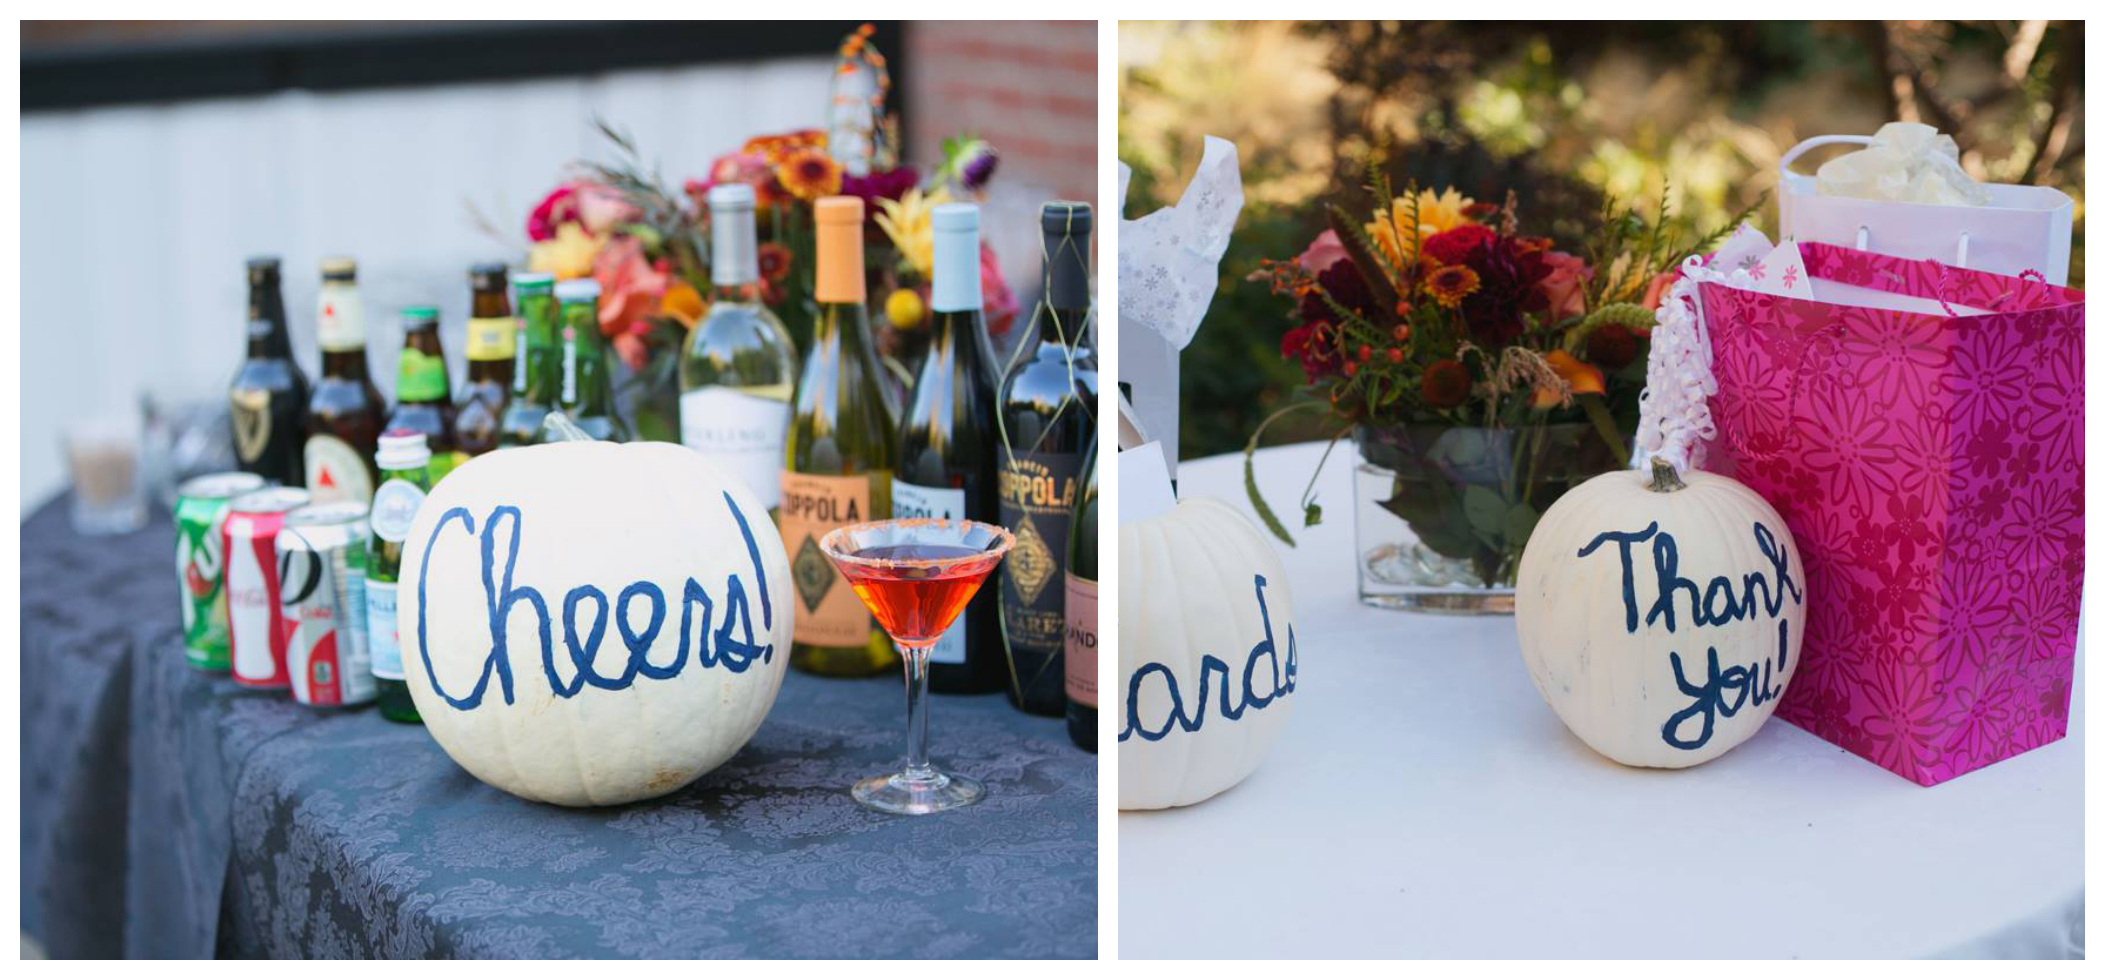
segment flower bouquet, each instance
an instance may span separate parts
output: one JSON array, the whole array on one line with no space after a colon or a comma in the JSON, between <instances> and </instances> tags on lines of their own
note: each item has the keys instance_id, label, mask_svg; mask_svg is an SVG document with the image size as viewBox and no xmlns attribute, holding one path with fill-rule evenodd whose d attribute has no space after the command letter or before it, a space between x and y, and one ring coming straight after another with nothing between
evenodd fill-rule
<instances>
[{"instance_id":1,"label":"flower bouquet","mask_svg":"<svg viewBox=\"0 0 2105 980\"><path fill-rule=\"evenodd\" d=\"M1281 354L1302 364L1310 397L1277 412L1253 433L1246 452L1246 485L1254 507L1273 533L1292 544L1291 534L1255 490L1253 454L1265 426L1290 411L1320 409L1342 437L1351 433L1361 457L1355 480L1357 559L1362 601L1401 608L1485 612L1511 611L1511 582L1537 519L1566 489L1629 461L1654 312L1682 259L1717 236L1687 242L1661 205L1655 221L1609 203L1580 254L1559 250L1551 239L1522 235L1513 194L1501 205L1478 203L1454 191L1410 189L1398 196L1378 174L1369 188L1382 203L1366 215L1327 205L1329 228L1292 261L1265 260L1252 277L1295 302ZM1312 481L1302 500L1305 526L1320 522Z\"/></svg>"},{"instance_id":2,"label":"flower bouquet","mask_svg":"<svg viewBox=\"0 0 2105 980\"><path fill-rule=\"evenodd\" d=\"M995 172L999 157L992 145L967 135L944 142L944 158L925 181L920 171L897 160L896 119L884 110L890 81L867 25L844 40L837 59L831 127L755 137L713 161L703 177L684 180L676 190L645 164L632 138L604 122L596 124L617 151L613 161L580 163L567 180L543 198L527 217L528 268L562 278L593 277L601 285L600 326L619 358L620 408L638 439L679 440L677 361L688 332L706 315L711 290L705 194L718 183L745 183L755 188L761 299L783 320L802 351L807 350L816 309L812 203L822 196L860 196L870 216L865 263L873 297L885 298L873 312L873 328L889 379L902 397L925 345L926 304L933 243L929 208L946 201L977 199ZM991 251L983 243L981 270L990 331L1000 335L1011 327L1018 309Z\"/></svg>"}]
</instances>

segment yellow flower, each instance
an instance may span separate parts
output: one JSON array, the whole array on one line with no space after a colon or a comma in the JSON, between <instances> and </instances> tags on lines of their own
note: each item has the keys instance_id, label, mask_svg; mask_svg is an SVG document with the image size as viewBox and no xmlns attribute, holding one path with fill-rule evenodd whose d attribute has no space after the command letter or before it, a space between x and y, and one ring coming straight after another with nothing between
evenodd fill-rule
<instances>
[{"instance_id":1,"label":"yellow flower","mask_svg":"<svg viewBox=\"0 0 2105 980\"><path fill-rule=\"evenodd\" d=\"M910 330L918 328L921 324L924 313L924 305L918 293L911 288L900 288L894 290L888 297L884 305L887 320L895 328L901 330Z\"/></svg>"},{"instance_id":2,"label":"yellow flower","mask_svg":"<svg viewBox=\"0 0 2105 980\"><path fill-rule=\"evenodd\" d=\"M933 251L932 207L952 200L946 187L924 195L919 188L910 190L898 200L876 198L880 213L873 216L873 220L887 235L911 267L925 280L932 275Z\"/></svg>"},{"instance_id":3,"label":"yellow flower","mask_svg":"<svg viewBox=\"0 0 2105 980\"><path fill-rule=\"evenodd\" d=\"M666 291L661 302L661 313L678 321L686 328L693 329L707 311L708 305L695 287L683 281L675 281Z\"/></svg>"},{"instance_id":4,"label":"yellow flower","mask_svg":"<svg viewBox=\"0 0 2105 980\"><path fill-rule=\"evenodd\" d=\"M1376 208L1375 221L1365 225L1365 231L1378 244L1394 268L1408 271L1409 260L1417 256L1422 239L1470 222L1464 211L1476 202L1450 187L1437 195L1429 189L1417 193L1417 225L1415 229L1407 227L1411 218L1411 199L1403 197L1395 198L1388 209Z\"/></svg>"},{"instance_id":5,"label":"yellow flower","mask_svg":"<svg viewBox=\"0 0 2105 980\"><path fill-rule=\"evenodd\" d=\"M1480 285L1479 277L1473 269L1462 265L1452 265L1439 268L1430 274L1425 281L1426 289L1440 306L1450 309L1457 308L1465 298L1476 292Z\"/></svg>"},{"instance_id":6,"label":"yellow flower","mask_svg":"<svg viewBox=\"0 0 2105 980\"><path fill-rule=\"evenodd\" d=\"M808 201L838 193L841 187L843 172L841 165L820 148L808 147L789 151L775 168L776 179L785 190L797 198Z\"/></svg>"},{"instance_id":7,"label":"yellow flower","mask_svg":"<svg viewBox=\"0 0 2105 980\"><path fill-rule=\"evenodd\" d=\"M555 237L533 244L529 257L529 268L533 271L549 274L560 280L582 278L592 275L598 254L607 241L604 236L596 237L588 234L579 223L567 222L558 227Z\"/></svg>"}]
</instances>

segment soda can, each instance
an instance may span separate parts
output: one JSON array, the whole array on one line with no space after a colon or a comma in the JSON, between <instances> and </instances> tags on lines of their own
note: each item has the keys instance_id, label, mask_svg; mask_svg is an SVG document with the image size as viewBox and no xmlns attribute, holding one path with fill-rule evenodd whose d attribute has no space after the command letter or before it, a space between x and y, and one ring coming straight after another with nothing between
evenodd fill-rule
<instances>
[{"instance_id":1,"label":"soda can","mask_svg":"<svg viewBox=\"0 0 2105 980\"><path fill-rule=\"evenodd\" d=\"M237 496L230 503L223 530L229 622L231 672L235 682L251 688L282 689L288 686L285 645L287 638L281 603L281 586L275 544L287 513L308 503L307 490L276 485Z\"/></svg>"},{"instance_id":2,"label":"soda can","mask_svg":"<svg viewBox=\"0 0 2105 980\"><path fill-rule=\"evenodd\" d=\"M357 705L373 700L377 692L366 644L364 566L367 509L363 503L344 501L304 506L287 514L276 540L282 612L287 627L286 664L294 700L315 706Z\"/></svg>"},{"instance_id":3,"label":"soda can","mask_svg":"<svg viewBox=\"0 0 2105 980\"><path fill-rule=\"evenodd\" d=\"M261 475L235 471L199 476L181 483L174 512L177 526L176 557L185 643L185 659L198 670L223 672L229 669L228 602L224 587L223 523L232 497L263 487Z\"/></svg>"}]
</instances>

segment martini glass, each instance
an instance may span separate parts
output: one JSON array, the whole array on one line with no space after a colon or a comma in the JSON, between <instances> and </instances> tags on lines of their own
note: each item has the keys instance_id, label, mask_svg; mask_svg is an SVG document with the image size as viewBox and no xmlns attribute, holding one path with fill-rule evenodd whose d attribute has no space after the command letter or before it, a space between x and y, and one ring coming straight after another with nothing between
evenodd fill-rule
<instances>
[{"instance_id":1,"label":"martini glass","mask_svg":"<svg viewBox=\"0 0 2105 980\"><path fill-rule=\"evenodd\" d=\"M820 549L839 570L901 651L906 674L908 735L905 765L899 772L864 779L853 785L852 796L867 807L890 813L921 815L975 803L985 795L984 785L971 778L939 772L927 758L928 660L931 648L951 626L1014 542L1013 534L1001 527L967 520L914 518L850 525L834 529L819 542Z\"/></svg>"}]
</instances>

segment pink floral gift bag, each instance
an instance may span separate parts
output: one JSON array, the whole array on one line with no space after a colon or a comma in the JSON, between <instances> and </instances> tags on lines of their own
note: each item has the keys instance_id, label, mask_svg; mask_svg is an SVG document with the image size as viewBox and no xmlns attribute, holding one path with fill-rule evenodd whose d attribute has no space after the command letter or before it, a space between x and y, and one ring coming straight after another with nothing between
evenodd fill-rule
<instances>
[{"instance_id":1,"label":"pink floral gift bag","mask_svg":"<svg viewBox=\"0 0 2105 980\"><path fill-rule=\"evenodd\" d=\"M1708 281L1699 286L1718 387L1711 404L1720 436L1709 448L1706 468L1733 476L1766 497L1785 517L1803 553L1809 612L1801 664L1777 715L1919 784L1931 785L2061 739L2067 731L2083 565L2083 295L2066 287L1817 243L1799 244L1812 298L1782 296Z\"/></svg>"}]
</instances>

